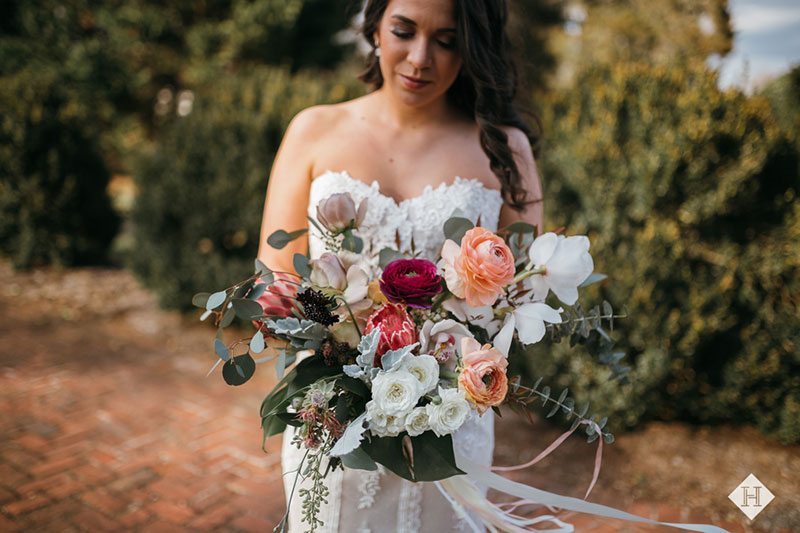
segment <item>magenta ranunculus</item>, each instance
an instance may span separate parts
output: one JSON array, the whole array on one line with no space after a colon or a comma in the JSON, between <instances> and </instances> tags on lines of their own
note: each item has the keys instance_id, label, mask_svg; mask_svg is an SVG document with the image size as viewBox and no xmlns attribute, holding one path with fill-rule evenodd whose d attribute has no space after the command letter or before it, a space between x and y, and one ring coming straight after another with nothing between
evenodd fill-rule
<instances>
[{"instance_id":1,"label":"magenta ranunculus","mask_svg":"<svg viewBox=\"0 0 800 533\"><path fill-rule=\"evenodd\" d=\"M398 259L389 263L383 271L380 281L381 291L391 303L402 303L415 308L430 308L433 297L443 291L442 278L438 273L436 265L431 261L424 259Z\"/></svg>"}]
</instances>

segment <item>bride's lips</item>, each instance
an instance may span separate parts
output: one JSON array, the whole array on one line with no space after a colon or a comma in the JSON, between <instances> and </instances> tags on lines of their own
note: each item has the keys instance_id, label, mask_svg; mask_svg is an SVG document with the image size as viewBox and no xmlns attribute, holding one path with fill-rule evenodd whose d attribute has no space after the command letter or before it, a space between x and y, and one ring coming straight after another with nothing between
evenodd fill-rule
<instances>
[{"instance_id":1,"label":"bride's lips","mask_svg":"<svg viewBox=\"0 0 800 533\"><path fill-rule=\"evenodd\" d=\"M417 90L427 86L432 82L429 80L423 80L416 78L411 77L400 74L401 81L404 87L411 90Z\"/></svg>"}]
</instances>

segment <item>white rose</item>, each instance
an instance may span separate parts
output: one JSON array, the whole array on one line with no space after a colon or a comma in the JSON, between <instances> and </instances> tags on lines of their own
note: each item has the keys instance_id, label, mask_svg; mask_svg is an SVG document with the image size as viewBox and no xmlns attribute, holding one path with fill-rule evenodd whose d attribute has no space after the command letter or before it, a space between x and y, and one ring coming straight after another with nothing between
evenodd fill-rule
<instances>
[{"instance_id":1,"label":"white rose","mask_svg":"<svg viewBox=\"0 0 800 533\"><path fill-rule=\"evenodd\" d=\"M439 365L437 359L430 355L423 354L417 356L409 355L404 357L398 370L399 371L405 370L417 378L421 386L422 395L435 388L438 383L439 377Z\"/></svg>"},{"instance_id":2,"label":"white rose","mask_svg":"<svg viewBox=\"0 0 800 533\"><path fill-rule=\"evenodd\" d=\"M430 427L437 436L441 437L453 433L463 425L470 413L470 406L463 393L457 389L443 389L439 387L439 395L442 401L438 405L431 403L426 406Z\"/></svg>"},{"instance_id":3,"label":"white rose","mask_svg":"<svg viewBox=\"0 0 800 533\"><path fill-rule=\"evenodd\" d=\"M405 418L405 429L410 436L417 436L430 429L428 412L426 407L417 407L411 411L411 413Z\"/></svg>"},{"instance_id":4,"label":"white rose","mask_svg":"<svg viewBox=\"0 0 800 533\"><path fill-rule=\"evenodd\" d=\"M372 433L379 437L396 436L405 429L405 416L388 415L373 401L367 402L366 409L366 419L369 423L369 428Z\"/></svg>"},{"instance_id":5,"label":"white rose","mask_svg":"<svg viewBox=\"0 0 800 533\"><path fill-rule=\"evenodd\" d=\"M404 370L389 372L381 372L372 380L372 394L374 403L387 415L406 415L416 404L424 392L417 377Z\"/></svg>"}]
</instances>

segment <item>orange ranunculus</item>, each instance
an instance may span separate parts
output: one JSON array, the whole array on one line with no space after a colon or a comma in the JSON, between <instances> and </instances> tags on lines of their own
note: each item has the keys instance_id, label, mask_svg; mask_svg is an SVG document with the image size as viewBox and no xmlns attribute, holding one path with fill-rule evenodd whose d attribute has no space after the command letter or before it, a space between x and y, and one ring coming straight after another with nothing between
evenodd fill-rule
<instances>
[{"instance_id":1,"label":"orange ranunculus","mask_svg":"<svg viewBox=\"0 0 800 533\"><path fill-rule=\"evenodd\" d=\"M506 370L508 363L507 358L495 348L488 344L481 346L474 338L464 337L461 342L462 356L462 367L459 374L458 381L459 389L463 390L466 396L477 408L480 413L485 412L488 407L499 405L505 398L508 388Z\"/></svg>"},{"instance_id":2,"label":"orange ranunculus","mask_svg":"<svg viewBox=\"0 0 800 533\"><path fill-rule=\"evenodd\" d=\"M469 305L475 307L480 306L493 305L504 288L513 280L515 273L515 263L513 254L501 237L482 227L475 227L466 232L461 241L460 255L454 261L455 270L463 285L464 297Z\"/></svg>"}]
</instances>

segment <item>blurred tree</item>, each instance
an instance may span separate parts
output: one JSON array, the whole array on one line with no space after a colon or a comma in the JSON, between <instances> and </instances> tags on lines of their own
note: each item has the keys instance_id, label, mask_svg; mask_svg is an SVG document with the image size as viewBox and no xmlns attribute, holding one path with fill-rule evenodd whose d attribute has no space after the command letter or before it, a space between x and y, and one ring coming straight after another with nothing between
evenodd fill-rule
<instances>
[{"instance_id":1,"label":"blurred tree","mask_svg":"<svg viewBox=\"0 0 800 533\"><path fill-rule=\"evenodd\" d=\"M617 427L653 418L719 422L753 423L786 442L800 442L800 246L800 158L796 144L780 128L766 99L718 89L716 74L703 67L620 64L589 69L578 78L575 90L554 95L546 117L547 142L541 162L549 217L553 226L566 225L571 234L590 234L597 270L611 277L601 293L616 305L627 304L631 317L619 322L632 370L629 385L608 382L609 370L583 356L560 349L535 352L536 375L555 375L582 400L593 399Z\"/></svg>"},{"instance_id":2,"label":"blurred tree","mask_svg":"<svg viewBox=\"0 0 800 533\"><path fill-rule=\"evenodd\" d=\"M769 100L780 126L800 144L800 66L796 66L787 73L774 80L764 87L761 94Z\"/></svg>"},{"instance_id":3,"label":"blurred tree","mask_svg":"<svg viewBox=\"0 0 800 533\"><path fill-rule=\"evenodd\" d=\"M144 153L136 166L135 177L139 193L132 216L134 228L135 249L129 255L128 263L146 286L154 290L163 306L188 309L194 292L225 286L233 280L251 273L257 251L262 209L271 164L289 120L300 110L311 105L339 101L362 94L363 87L352 74L346 76L305 72L292 75L288 68L258 67L245 76L232 77L198 91L191 115L169 119L159 143Z\"/></svg>"},{"instance_id":4,"label":"blurred tree","mask_svg":"<svg viewBox=\"0 0 800 533\"><path fill-rule=\"evenodd\" d=\"M555 39L554 46L563 62L561 74L562 82L567 83L583 69L596 64L611 64L627 61L650 63L667 63L677 66L683 61L704 61L713 54L724 56L732 49L733 37L727 0L671 0L654 2L649 0L571 0L565 9L567 21L565 33Z\"/></svg>"},{"instance_id":5,"label":"blurred tree","mask_svg":"<svg viewBox=\"0 0 800 533\"><path fill-rule=\"evenodd\" d=\"M102 152L100 132L110 123L116 106L128 101L127 74L109 46L107 36L96 28L88 9L89 2L73 2L66 6L54 1L32 2L3 2L2 33L0 41L0 135L0 245L18 268L42 263L81 264L102 261L119 224L105 192L109 174Z\"/></svg>"},{"instance_id":6,"label":"blurred tree","mask_svg":"<svg viewBox=\"0 0 800 533\"><path fill-rule=\"evenodd\" d=\"M556 57L551 47L551 39L564 22L563 5L562 0L523 0L511 2L508 28L512 46L519 70L521 86L541 96L547 90L550 76L557 66Z\"/></svg>"}]
</instances>

